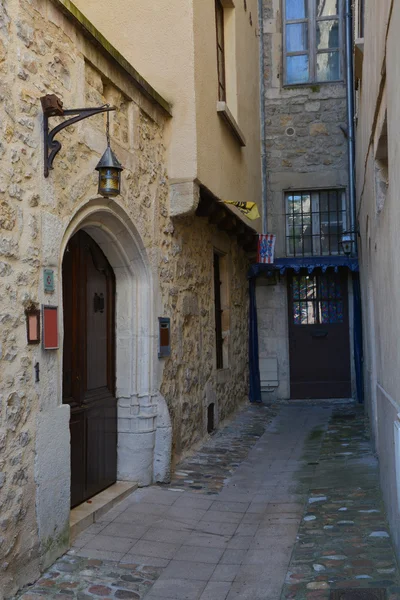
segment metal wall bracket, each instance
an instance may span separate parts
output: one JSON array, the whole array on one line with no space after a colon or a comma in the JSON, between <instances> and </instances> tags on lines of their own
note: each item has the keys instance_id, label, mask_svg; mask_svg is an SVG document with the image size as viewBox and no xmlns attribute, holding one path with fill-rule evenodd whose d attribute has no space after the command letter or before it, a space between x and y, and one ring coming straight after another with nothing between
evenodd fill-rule
<instances>
[{"instance_id":1,"label":"metal wall bracket","mask_svg":"<svg viewBox=\"0 0 400 600\"><path fill-rule=\"evenodd\" d=\"M49 174L49 170L54 168L52 167L55 157L62 147L60 142L54 138L60 131L69 126L80 121L95 115L105 112L115 111L117 107L112 107L108 105L104 105L100 107L69 109L63 109L63 103L55 94L49 94L40 98L43 112L44 155L44 176L47 178ZM61 123L49 131L49 118L56 116L68 116L71 115L77 115Z\"/></svg>"}]
</instances>

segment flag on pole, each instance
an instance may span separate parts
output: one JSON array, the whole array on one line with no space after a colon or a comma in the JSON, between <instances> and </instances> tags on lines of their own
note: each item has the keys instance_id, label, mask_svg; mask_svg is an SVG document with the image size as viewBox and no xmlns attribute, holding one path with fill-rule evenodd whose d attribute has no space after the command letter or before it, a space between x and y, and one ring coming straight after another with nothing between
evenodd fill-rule
<instances>
[{"instance_id":1,"label":"flag on pole","mask_svg":"<svg viewBox=\"0 0 400 600\"><path fill-rule=\"evenodd\" d=\"M274 234L259 234L258 247L258 263L273 264L274 262L274 253L276 237Z\"/></svg>"},{"instance_id":2,"label":"flag on pole","mask_svg":"<svg viewBox=\"0 0 400 600\"><path fill-rule=\"evenodd\" d=\"M261 217L260 216L256 202L242 202L228 201L224 201L225 204L229 204L233 205L237 208L246 216L251 220L255 220Z\"/></svg>"}]
</instances>

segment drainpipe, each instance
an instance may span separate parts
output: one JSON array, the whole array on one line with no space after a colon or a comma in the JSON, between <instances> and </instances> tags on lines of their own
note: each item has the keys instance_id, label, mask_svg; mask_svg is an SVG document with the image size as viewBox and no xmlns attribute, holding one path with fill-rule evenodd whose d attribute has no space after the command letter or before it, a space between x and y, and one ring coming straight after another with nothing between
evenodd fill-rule
<instances>
[{"instance_id":1,"label":"drainpipe","mask_svg":"<svg viewBox=\"0 0 400 600\"><path fill-rule=\"evenodd\" d=\"M352 0L346 0L346 77L347 99L348 138L348 156L349 178L350 221L350 231L354 232L356 229L356 209L355 186L355 164L354 103L353 70L353 30L352 7ZM354 241L357 243L357 239Z\"/></svg>"},{"instance_id":2,"label":"drainpipe","mask_svg":"<svg viewBox=\"0 0 400 600\"><path fill-rule=\"evenodd\" d=\"M258 0L259 30L260 41L259 44L259 52L260 56L259 60L260 66L260 108L261 130L261 163L262 185L262 234L268 234L267 204L267 165L266 142L265 111L265 88L264 81L265 75L264 70L265 66L264 55L264 38L263 15L263 0Z\"/></svg>"}]
</instances>

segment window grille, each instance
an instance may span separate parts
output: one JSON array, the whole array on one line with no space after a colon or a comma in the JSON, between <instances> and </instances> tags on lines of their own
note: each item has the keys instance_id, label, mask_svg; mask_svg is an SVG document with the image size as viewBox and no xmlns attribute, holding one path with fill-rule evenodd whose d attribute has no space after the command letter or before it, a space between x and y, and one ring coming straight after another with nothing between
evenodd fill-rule
<instances>
[{"instance_id":1,"label":"window grille","mask_svg":"<svg viewBox=\"0 0 400 600\"><path fill-rule=\"evenodd\" d=\"M320 191L313 191L291 192L286 194L286 230L287 256L316 256L337 255L343 253L340 243L342 234L346 229L346 199L344 190L324 190Z\"/></svg>"},{"instance_id":2,"label":"window grille","mask_svg":"<svg viewBox=\"0 0 400 600\"><path fill-rule=\"evenodd\" d=\"M294 325L304 325L335 324L344 322L344 312L343 291L339 275L335 273L327 273L323 274L301 275L294 275L292 285L293 313L292 317Z\"/></svg>"},{"instance_id":3,"label":"window grille","mask_svg":"<svg viewBox=\"0 0 400 600\"><path fill-rule=\"evenodd\" d=\"M291 85L321 82L338 81L342 79L342 63L341 49L343 44L342 21L342 0L283 0L284 14L284 31L285 85Z\"/></svg>"}]
</instances>

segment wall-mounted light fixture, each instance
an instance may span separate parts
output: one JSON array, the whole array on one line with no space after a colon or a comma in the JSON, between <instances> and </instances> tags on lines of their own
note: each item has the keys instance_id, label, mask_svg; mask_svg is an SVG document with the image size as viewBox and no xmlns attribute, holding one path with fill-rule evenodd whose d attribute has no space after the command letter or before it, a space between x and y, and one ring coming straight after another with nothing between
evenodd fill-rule
<instances>
[{"instance_id":1,"label":"wall-mounted light fixture","mask_svg":"<svg viewBox=\"0 0 400 600\"><path fill-rule=\"evenodd\" d=\"M341 236L340 245L345 255L348 256L355 254L356 250L356 237L359 231L344 231Z\"/></svg>"},{"instance_id":2,"label":"wall-mounted light fixture","mask_svg":"<svg viewBox=\"0 0 400 600\"><path fill-rule=\"evenodd\" d=\"M102 113L107 112L107 127L106 131L107 143L107 147L105 153L96 167L99 173L99 194L106 197L119 195L120 191L120 175L123 168L110 147L109 124L109 113L117 108L106 105L99 107L72 109L63 109L63 103L55 94L49 94L40 98L42 106L43 114L44 146L44 176L47 178L51 169L53 169L53 162L57 154L61 148L61 143L54 138L59 132L68 126L90 117ZM70 115L76 115L61 123L49 131L49 118L57 116L67 116Z\"/></svg>"}]
</instances>

